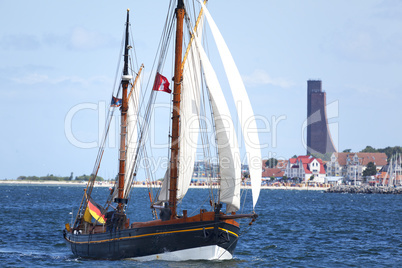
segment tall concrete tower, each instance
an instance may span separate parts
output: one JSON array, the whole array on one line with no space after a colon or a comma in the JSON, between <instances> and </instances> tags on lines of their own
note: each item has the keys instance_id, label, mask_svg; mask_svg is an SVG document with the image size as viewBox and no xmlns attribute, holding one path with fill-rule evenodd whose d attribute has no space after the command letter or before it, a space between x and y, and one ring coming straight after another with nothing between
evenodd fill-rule
<instances>
[{"instance_id":1,"label":"tall concrete tower","mask_svg":"<svg viewBox=\"0 0 402 268\"><path fill-rule=\"evenodd\" d=\"M313 154L317 153L324 154L329 153L336 152L336 150L331 137L328 125L326 110L326 93L322 91L322 81L318 80L308 80L307 83L307 148L307 154Z\"/></svg>"}]
</instances>

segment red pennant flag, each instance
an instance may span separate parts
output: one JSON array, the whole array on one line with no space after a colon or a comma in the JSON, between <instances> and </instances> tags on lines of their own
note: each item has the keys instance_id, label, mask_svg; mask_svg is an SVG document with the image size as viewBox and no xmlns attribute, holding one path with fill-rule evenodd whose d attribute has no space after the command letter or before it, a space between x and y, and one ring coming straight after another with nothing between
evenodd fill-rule
<instances>
[{"instance_id":1,"label":"red pennant flag","mask_svg":"<svg viewBox=\"0 0 402 268\"><path fill-rule=\"evenodd\" d=\"M157 72L154 85L153 90L157 91L161 91L169 93L171 93L171 91L169 88L170 83L169 83L167 78L158 73Z\"/></svg>"}]
</instances>

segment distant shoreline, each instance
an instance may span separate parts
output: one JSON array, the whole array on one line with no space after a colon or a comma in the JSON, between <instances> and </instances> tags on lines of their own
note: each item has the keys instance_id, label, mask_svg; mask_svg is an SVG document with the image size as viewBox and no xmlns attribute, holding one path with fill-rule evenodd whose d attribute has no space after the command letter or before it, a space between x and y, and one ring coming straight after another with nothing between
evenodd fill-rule
<instances>
[{"instance_id":1,"label":"distant shoreline","mask_svg":"<svg viewBox=\"0 0 402 268\"><path fill-rule=\"evenodd\" d=\"M8 184L29 185L57 186L80 186L85 187L88 183L77 182L55 181L28 181L6 180L0 180L0 185ZM308 186L310 187L286 186L261 186L261 189L280 190L309 190L324 191L331 187L316 187ZM114 184L107 182L96 182L94 187L113 187ZM209 186L203 185L202 186L196 185L191 185L190 188L209 188ZM146 188L148 185L139 184L135 184L134 187L142 188ZM251 186L242 186L242 189L251 189ZM158 187L160 186L155 186Z\"/></svg>"}]
</instances>

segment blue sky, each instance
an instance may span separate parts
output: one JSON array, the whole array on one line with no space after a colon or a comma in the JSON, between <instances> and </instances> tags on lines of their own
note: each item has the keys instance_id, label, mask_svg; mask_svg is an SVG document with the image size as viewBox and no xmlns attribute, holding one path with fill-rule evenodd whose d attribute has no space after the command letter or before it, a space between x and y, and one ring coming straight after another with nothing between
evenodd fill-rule
<instances>
[{"instance_id":1,"label":"blue sky","mask_svg":"<svg viewBox=\"0 0 402 268\"><path fill-rule=\"evenodd\" d=\"M308 79L320 79L327 94L328 113L332 136L338 150L351 149L356 152L368 145L378 148L401 145L400 102L402 95L402 2L396 0L318 1L218 1L210 0L208 6L230 49L245 83L255 114L265 118L271 130L260 134L260 140L268 146L262 150L263 157L285 158L305 153L303 131L303 124L306 119L306 88ZM98 149L86 149L77 147L66 137L65 122L71 110L78 105L88 104L98 108L77 112L72 119L72 131L78 140L86 142L98 141L98 114L103 111L100 107L109 101L117 65L126 9L130 7L137 58L151 68L165 18L168 1L29 1L0 1L0 93L3 103L0 107L0 121L2 125L0 144L0 179L12 179L22 175L38 175L54 174L63 176L90 174ZM114 177L117 171L116 154L112 154L100 175L107 178Z\"/></svg>"}]
</instances>

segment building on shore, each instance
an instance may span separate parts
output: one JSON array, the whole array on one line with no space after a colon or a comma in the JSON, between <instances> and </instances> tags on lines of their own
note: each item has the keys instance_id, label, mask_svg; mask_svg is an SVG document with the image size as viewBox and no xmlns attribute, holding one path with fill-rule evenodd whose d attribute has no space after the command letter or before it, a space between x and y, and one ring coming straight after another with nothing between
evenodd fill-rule
<instances>
[{"instance_id":1,"label":"building on shore","mask_svg":"<svg viewBox=\"0 0 402 268\"><path fill-rule=\"evenodd\" d=\"M298 178L302 182L306 182L311 181L319 183L325 183L326 174L323 162L321 159L313 157L309 155L304 156L298 156L297 158L293 158L289 159L287 165L285 169L284 176L287 176L289 178Z\"/></svg>"},{"instance_id":2,"label":"building on shore","mask_svg":"<svg viewBox=\"0 0 402 268\"><path fill-rule=\"evenodd\" d=\"M344 178L342 177L337 176L339 177L334 176L336 177L331 177L327 176L325 179L325 183L326 183L332 186L342 185L343 181Z\"/></svg>"},{"instance_id":3,"label":"building on shore","mask_svg":"<svg viewBox=\"0 0 402 268\"><path fill-rule=\"evenodd\" d=\"M284 175L285 172L282 169L278 168L270 168L263 166L262 179L269 180L270 178L281 179Z\"/></svg>"},{"instance_id":4,"label":"building on shore","mask_svg":"<svg viewBox=\"0 0 402 268\"><path fill-rule=\"evenodd\" d=\"M383 166L387 165L387 157L385 153L333 153L331 156L330 161L326 163L326 172L327 176L334 177L344 177L346 181L354 183L355 178L358 185L362 180L363 172L366 168L369 162L373 162L376 166L377 171L380 171Z\"/></svg>"},{"instance_id":5,"label":"building on shore","mask_svg":"<svg viewBox=\"0 0 402 268\"><path fill-rule=\"evenodd\" d=\"M324 155L330 153L337 152L332 139L329 128L328 123L326 108L326 92L322 91L322 81L318 80L308 80L307 83L307 151L306 155L315 154L320 154Z\"/></svg>"}]
</instances>

